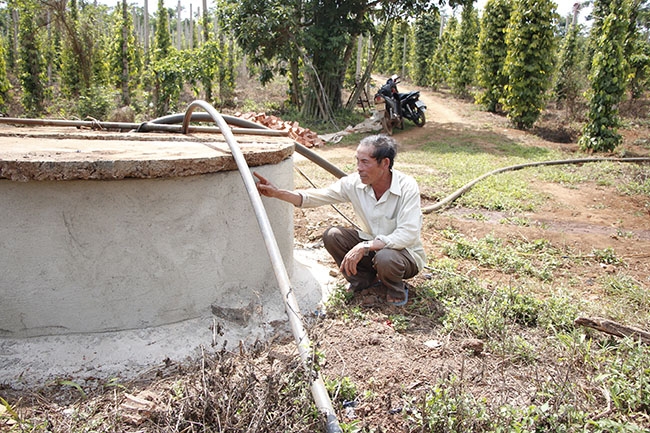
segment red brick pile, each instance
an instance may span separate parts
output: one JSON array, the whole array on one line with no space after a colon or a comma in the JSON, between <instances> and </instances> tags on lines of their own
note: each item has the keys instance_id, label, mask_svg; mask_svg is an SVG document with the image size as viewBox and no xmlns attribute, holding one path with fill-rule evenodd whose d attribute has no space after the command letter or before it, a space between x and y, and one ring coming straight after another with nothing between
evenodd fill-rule
<instances>
[{"instance_id":1,"label":"red brick pile","mask_svg":"<svg viewBox=\"0 0 650 433\"><path fill-rule=\"evenodd\" d=\"M290 138L308 148L319 147L324 145L324 141L314 132L306 128L300 127L298 122L293 122L285 121L275 116L264 114L266 113L256 113L251 112L247 113L238 113L237 116L263 125L274 130L278 130L287 131Z\"/></svg>"}]
</instances>

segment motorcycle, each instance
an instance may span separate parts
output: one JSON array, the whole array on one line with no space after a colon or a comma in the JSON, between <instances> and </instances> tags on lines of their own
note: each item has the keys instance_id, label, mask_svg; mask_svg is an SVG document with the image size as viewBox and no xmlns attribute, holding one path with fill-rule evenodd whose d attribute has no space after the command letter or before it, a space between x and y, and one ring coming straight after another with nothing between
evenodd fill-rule
<instances>
[{"instance_id":1,"label":"motorcycle","mask_svg":"<svg viewBox=\"0 0 650 433\"><path fill-rule=\"evenodd\" d=\"M405 93L399 93L397 86L401 78L397 75L392 75L374 96L375 104L385 103L384 115L381 121L384 129L388 134L392 134L393 127L398 127L403 130L403 118L411 120L416 126L421 127L424 125L426 120L425 115L426 106L423 102L419 100L420 92L416 91Z\"/></svg>"}]
</instances>

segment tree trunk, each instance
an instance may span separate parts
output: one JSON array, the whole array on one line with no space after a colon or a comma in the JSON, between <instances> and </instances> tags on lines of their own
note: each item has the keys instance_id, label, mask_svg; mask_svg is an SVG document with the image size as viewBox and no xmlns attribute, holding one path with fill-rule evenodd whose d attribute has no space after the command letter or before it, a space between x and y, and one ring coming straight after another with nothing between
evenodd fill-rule
<instances>
[{"instance_id":1,"label":"tree trunk","mask_svg":"<svg viewBox=\"0 0 650 433\"><path fill-rule=\"evenodd\" d=\"M122 0L122 17L123 21L122 30L122 72L121 76L122 98L122 106L129 106L131 102L129 87L129 80L128 37L129 39L127 22L129 17L128 15L127 0Z\"/></svg>"},{"instance_id":2,"label":"tree trunk","mask_svg":"<svg viewBox=\"0 0 650 433\"><path fill-rule=\"evenodd\" d=\"M291 104L299 109L301 108L302 103L301 99L302 91L302 87L300 84L300 72L299 59L293 55L290 61L291 85Z\"/></svg>"},{"instance_id":3,"label":"tree trunk","mask_svg":"<svg viewBox=\"0 0 650 433\"><path fill-rule=\"evenodd\" d=\"M202 21L203 25L203 36L204 44L208 42L210 37L208 24L209 20L207 6L207 0L203 0L203 17ZM204 80L205 100L212 104L212 81L210 76ZM223 87L220 82L220 88ZM216 28L215 33L216 35Z\"/></svg>"},{"instance_id":4,"label":"tree trunk","mask_svg":"<svg viewBox=\"0 0 650 433\"><path fill-rule=\"evenodd\" d=\"M149 21L148 0L144 0L144 50L146 55L149 51ZM145 57L148 59L148 56Z\"/></svg>"}]
</instances>

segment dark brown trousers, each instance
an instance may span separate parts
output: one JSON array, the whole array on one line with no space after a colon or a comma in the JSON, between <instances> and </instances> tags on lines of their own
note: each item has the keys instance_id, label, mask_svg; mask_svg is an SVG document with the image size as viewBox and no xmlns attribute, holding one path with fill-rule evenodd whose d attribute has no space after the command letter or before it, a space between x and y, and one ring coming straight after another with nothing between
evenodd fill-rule
<instances>
[{"instance_id":1,"label":"dark brown trousers","mask_svg":"<svg viewBox=\"0 0 650 433\"><path fill-rule=\"evenodd\" d=\"M350 290L360 291L370 286L377 279L385 286L388 295L394 298L405 298L404 280L414 277L418 272L417 265L409 253L405 250L398 250L386 248L371 253L357 264L357 275L343 275L350 284ZM324 232L323 237L324 246L339 267L344 257L354 246L363 241L358 235L357 230L343 227L330 227Z\"/></svg>"}]
</instances>

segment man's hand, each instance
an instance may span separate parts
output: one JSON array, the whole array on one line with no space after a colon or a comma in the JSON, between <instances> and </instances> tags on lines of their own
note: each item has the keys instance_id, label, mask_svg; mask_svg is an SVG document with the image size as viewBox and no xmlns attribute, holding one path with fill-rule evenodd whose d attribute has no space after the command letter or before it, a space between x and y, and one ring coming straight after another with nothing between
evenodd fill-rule
<instances>
[{"instance_id":1,"label":"man's hand","mask_svg":"<svg viewBox=\"0 0 650 433\"><path fill-rule=\"evenodd\" d=\"M271 197L277 197L279 189L274 185L267 179L258 173L254 171L253 174L260 180L256 184L257 189L260 194L264 196Z\"/></svg>"},{"instance_id":2,"label":"man's hand","mask_svg":"<svg viewBox=\"0 0 650 433\"><path fill-rule=\"evenodd\" d=\"M364 242L361 242L353 247L344 257L341 264L340 271L345 275L356 275L357 271L357 264L363 259L364 255Z\"/></svg>"},{"instance_id":3,"label":"man's hand","mask_svg":"<svg viewBox=\"0 0 650 433\"><path fill-rule=\"evenodd\" d=\"M259 180L256 184L257 189L260 194L267 197L277 198L290 203L296 206L300 206L302 203L302 196L296 192L280 189L273 184L267 179L258 173L256 172L252 172Z\"/></svg>"}]
</instances>

